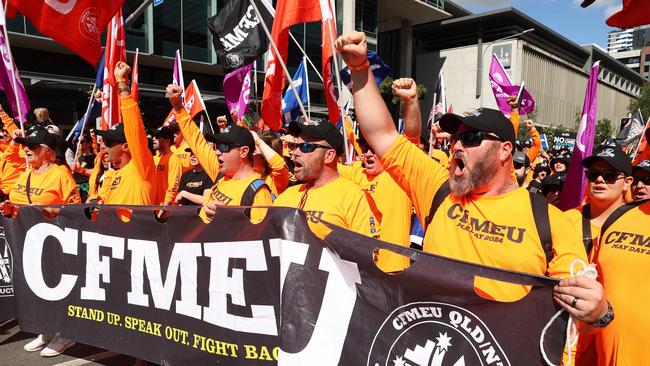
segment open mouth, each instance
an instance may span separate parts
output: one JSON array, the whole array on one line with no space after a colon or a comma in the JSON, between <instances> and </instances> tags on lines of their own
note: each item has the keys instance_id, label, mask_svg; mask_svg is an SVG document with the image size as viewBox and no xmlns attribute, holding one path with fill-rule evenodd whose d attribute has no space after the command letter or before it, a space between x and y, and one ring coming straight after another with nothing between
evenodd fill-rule
<instances>
[{"instance_id":1,"label":"open mouth","mask_svg":"<svg viewBox=\"0 0 650 366\"><path fill-rule=\"evenodd\" d=\"M218 160L219 167L220 169L222 168L224 163L223 160L219 159Z\"/></svg>"},{"instance_id":2,"label":"open mouth","mask_svg":"<svg viewBox=\"0 0 650 366\"><path fill-rule=\"evenodd\" d=\"M301 171L303 167L302 163L298 161L294 161L294 173Z\"/></svg>"},{"instance_id":3,"label":"open mouth","mask_svg":"<svg viewBox=\"0 0 650 366\"><path fill-rule=\"evenodd\" d=\"M464 172L466 166L465 163L462 158L456 157L454 157L452 166L456 168L453 171L454 176L461 176Z\"/></svg>"}]
</instances>

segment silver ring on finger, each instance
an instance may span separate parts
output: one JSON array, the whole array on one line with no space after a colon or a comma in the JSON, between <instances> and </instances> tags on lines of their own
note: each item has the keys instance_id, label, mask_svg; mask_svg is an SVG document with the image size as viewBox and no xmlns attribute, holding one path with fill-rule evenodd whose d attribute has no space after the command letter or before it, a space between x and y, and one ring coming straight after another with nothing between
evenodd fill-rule
<instances>
[{"instance_id":1,"label":"silver ring on finger","mask_svg":"<svg viewBox=\"0 0 650 366\"><path fill-rule=\"evenodd\" d=\"M576 306L579 299L580 298L574 297L573 301L572 301L571 305L573 308L577 308L577 306Z\"/></svg>"}]
</instances>

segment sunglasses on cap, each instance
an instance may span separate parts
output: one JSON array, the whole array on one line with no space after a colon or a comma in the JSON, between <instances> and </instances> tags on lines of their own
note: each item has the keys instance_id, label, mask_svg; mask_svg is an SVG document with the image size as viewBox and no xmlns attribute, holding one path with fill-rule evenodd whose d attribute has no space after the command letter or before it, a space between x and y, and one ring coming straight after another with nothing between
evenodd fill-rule
<instances>
[{"instance_id":1,"label":"sunglasses on cap","mask_svg":"<svg viewBox=\"0 0 650 366\"><path fill-rule=\"evenodd\" d=\"M229 152L234 148L242 147L240 145L223 143L221 143L217 145L217 150L221 152L222 153L227 153Z\"/></svg>"},{"instance_id":2,"label":"sunglasses on cap","mask_svg":"<svg viewBox=\"0 0 650 366\"><path fill-rule=\"evenodd\" d=\"M483 131L472 130L451 135L451 143L453 144L458 141L461 141L464 147L472 147L479 146L483 140L488 140L504 142L505 140L500 137L496 136L490 135Z\"/></svg>"},{"instance_id":3,"label":"sunglasses on cap","mask_svg":"<svg viewBox=\"0 0 650 366\"><path fill-rule=\"evenodd\" d=\"M608 184L613 184L620 179L622 179L624 176L619 172L612 170L603 171L603 172L597 170L589 169L586 173L587 180L591 182L595 182L598 178L598 177L602 177L604 181Z\"/></svg>"},{"instance_id":4,"label":"sunglasses on cap","mask_svg":"<svg viewBox=\"0 0 650 366\"><path fill-rule=\"evenodd\" d=\"M296 149L299 149L301 153L309 153L313 152L317 149L319 148L326 149L333 149L332 147L324 145L313 143L306 142L302 143L288 143L287 146L290 152Z\"/></svg>"},{"instance_id":5,"label":"sunglasses on cap","mask_svg":"<svg viewBox=\"0 0 650 366\"><path fill-rule=\"evenodd\" d=\"M650 176L644 176L642 177L638 176L634 176L633 179L633 185L637 185L640 182L645 185L650 186Z\"/></svg>"}]
</instances>

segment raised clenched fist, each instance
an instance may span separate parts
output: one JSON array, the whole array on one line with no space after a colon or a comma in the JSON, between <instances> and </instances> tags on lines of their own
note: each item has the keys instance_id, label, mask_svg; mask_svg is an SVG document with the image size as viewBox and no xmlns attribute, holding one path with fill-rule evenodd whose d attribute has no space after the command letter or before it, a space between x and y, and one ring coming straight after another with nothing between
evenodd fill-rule
<instances>
[{"instance_id":1,"label":"raised clenched fist","mask_svg":"<svg viewBox=\"0 0 650 366\"><path fill-rule=\"evenodd\" d=\"M127 64L124 62L120 61L116 64L114 72L114 76L116 80L125 79L127 79L130 74L131 70L131 67Z\"/></svg>"},{"instance_id":2,"label":"raised clenched fist","mask_svg":"<svg viewBox=\"0 0 650 366\"><path fill-rule=\"evenodd\" d=\"M367 43L365 34L363 32L353 31L342 35L335 42L335 46L337 50L341 55L343 59L348 66L358 66L364 63L367 58Z\"/></svg>"},{"instance_id":3,"label":"raised clenched fist","mask_svg":"<svg viewBox=\"0 0 650 366\"><path fill-rule=\"evenodd\" d=\"M417 84L413 79L409 78L401 78L394 81L391 86L392 91L395 96L397 96L403 100L412 99L417 99Z\"/></svg>"},{"instance_id":4,"label":"raised clenched fist","mask_svg":"<svg viewBox=\"0 0 650 366\"><path fill-rule=\"evenodd\" d=\"M172 84L169 84L166 89L166 93L172 106L177 110L183 108L181 98L183 91L183 90L180 86Z\"/></svg>"}]
</instances>

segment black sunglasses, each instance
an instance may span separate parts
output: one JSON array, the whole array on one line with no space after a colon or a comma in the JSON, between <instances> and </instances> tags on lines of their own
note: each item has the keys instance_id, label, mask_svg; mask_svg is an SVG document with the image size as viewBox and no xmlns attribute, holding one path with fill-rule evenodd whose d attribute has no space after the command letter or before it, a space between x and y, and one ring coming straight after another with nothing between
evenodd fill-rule
<instances>
[{"instance_id":1,"label":"black sunglasses","mask_svg":"<svg viewBox=\"0 0 650 366\"><path fill-rule=\"evenodd\" d=\"M299 149L301 153L309 153L313 152L317 149L319 148L326 149L332 149L332 147L324 145L306 142L304 143L288 143L287 147L288 147L289 151L292 151L296 149Z\"/></svg>"},{"instance_id":2,"label":"black sunglasses","mask_svg":"<svg viewBox=\"0 0 650 366\"><path fill-rule=\"evenodd\" d=\"M645 176L641 177L637 176L634 176L633 179L633 185L637 185L640 182L644 184L645 185L649 185L650 187L650 176Z\"/></svg>"},{"instance_id":3,"label":"black sunglasses","mask_svg":"<svg viewBox=\"0 0 650 366\"><path fill-rule=\"evenodd\" d=\"M372 153L374 153L374 151L370 145L363 143L361 144L359 144L359 146L361 150L362 153L365 153L369 151Z\"/></svg>"},{"instance_id":4,"label":"black sunglasses","mask_svg":"<svg viewBox=\"0 0 650 366\"><path fill-rule=\"evenodd\" d=\"M598 178L598 177L602 177L604 181L608 184L613 184L617 181L623 177L620 172L609 170L603 172L596 170L589 169L591 170L587 170L586 175L587 179L591 182L595 182Z\"/></svg>"},{"instance_id":5,"label":"black sunglasses","mask_svg":"<svg viewBox=\"0 0 650 366\"><path fill-rule=\"evenodd\" d=\"M221 143L217 145L217 150L218 150L222 153L226 153L230 152L233 148L241 147L241 146L234 144Z\"/></svg>"},{"instance_id":6,"label":"black sunglasses","mask_svg":"<svg viewBox=\"0 0 650 366\"><path fill-rule=\"evenodd\" d=\"M525 166L524 164L516 162L513 162L514 168L516 170L520 169Z\"/></svg>"},{"instance_id":7,"label":"black sunglasses","mask_svg":"<svg viewBox=\"0 0 650 366\"><path fill-rule=\"evenodd\" d=\"M505 140L500 137L496 136L490 135L483 131L471 130L473 131L466 131L462 133L452 134L451 139L452 144L460 140L464 147L474 147L480 145L484 139L488 140L499 141L504 142Z\"/></svg>"}]
</instances>

